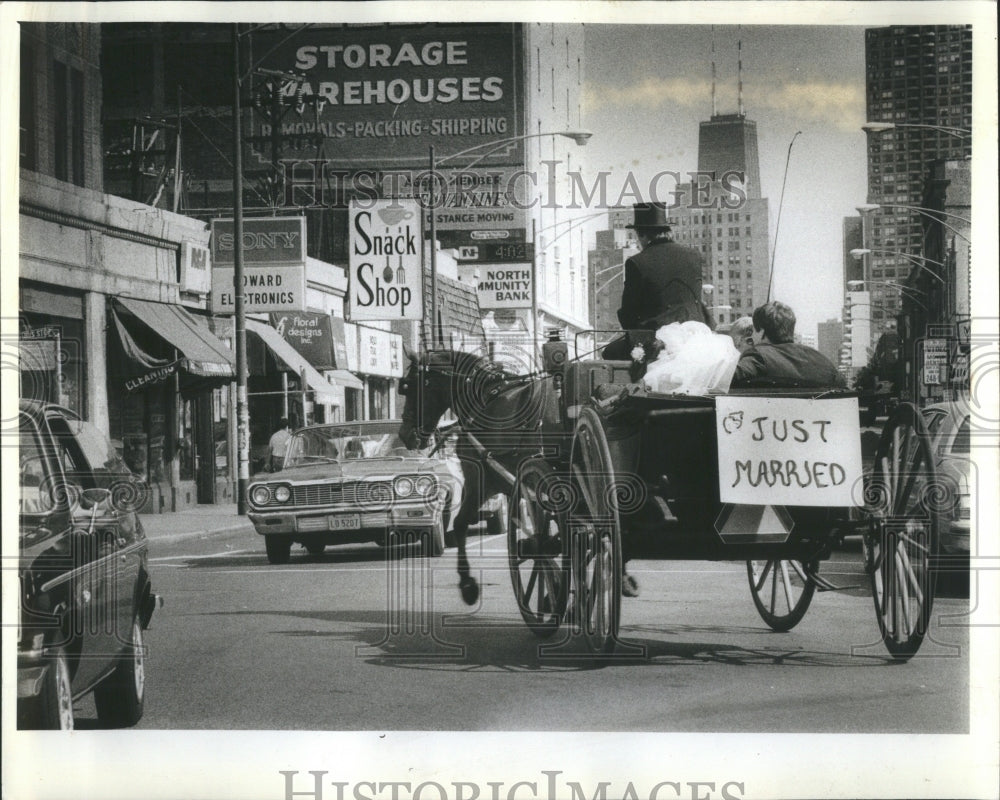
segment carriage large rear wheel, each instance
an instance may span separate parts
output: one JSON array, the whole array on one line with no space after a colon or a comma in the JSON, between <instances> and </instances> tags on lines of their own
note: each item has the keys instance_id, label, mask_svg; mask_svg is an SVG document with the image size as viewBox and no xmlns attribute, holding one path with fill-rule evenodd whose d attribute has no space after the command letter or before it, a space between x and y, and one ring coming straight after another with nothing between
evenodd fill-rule
<instances>
[{"instance_id":1,"label":"carriage large rear wheel","mask_svg":"<svg viewBox=\"0 0 1000 800\"><path fill-rule=\"evenodd\" d=\"M815 593L816 583L808 574L818 569L818 562L813 562L805 566L800 561L773 559L765 561L747 561L747 570L753 602L761 617L773 631L782 632L790 630L801 621L809 606Z\"/></svg>"},{"instance_id":2,"label":"carriage large rear wheel","mask_svg":"<svg viewBox=\"0 0 1000 800\"><path fill-rule=\"evenodd\" d=\"M938 554L938 507L947 502L943 487L938 485L930 440L921 415L913 404L899 405L887 422L877 448L871 480L866 488L866 504L871 524L864 538L866 567L869 572L878 625L886 648L897 660L907 660L917 652L929 625L935 589L935 566Z\"/></svg>"},{"instance_id":3,"label":"carriage large rear wheel","mask_svg":"<svg viewBox=\"0 0 1000 800\"><path fill-rule=\"evenodd\" d=\"M572 482L576 490L575 503L567 523L574 593L573 616L574 632L583 635L592 651L609 655L615 648L619 631L622 591L622 558L621 531L614 470L607 439L600 417L591 408L585 408L581 413L575 429L570 458Z\"/></svg>"},{"instance_id":4,"label":"carriage large rear wheel","mask_svg":"<svg viewBox=\"0 0 1000 800\"><path fill-rule=\"evenodd\" d=\"M550 637L560 626L566 613L569 581L569 561L560 525L568 509L561 506L572 493L572 489L546 461L532 460L522 466L508 506L507 536L509 567L515 597L522 617L532 632L541 637Z\"/></svg>"}]
</instances>

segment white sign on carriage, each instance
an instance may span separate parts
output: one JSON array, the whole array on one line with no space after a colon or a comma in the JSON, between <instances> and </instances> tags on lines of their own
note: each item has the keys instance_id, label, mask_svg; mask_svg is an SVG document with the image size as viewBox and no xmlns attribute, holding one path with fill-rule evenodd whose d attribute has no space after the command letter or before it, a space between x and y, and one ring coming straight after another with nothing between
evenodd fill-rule
<instances>
[{"instance_id":1,"label":"white sign on carriage","mask_svg":"<svg viewBox=\"0 0 1000 800\"><path fill-rule=\"evenodd\" d=\"M857 398L804 399L800 398L721 396L716 399L716 415L720 500L727 504L848 507L861 505L862 463Z\"/></svg>"},{"instance_id":2,"label":"white sign on carriage","mask_svg":"<svg viewBox=\"0 0 1000 800\"><path fill-rule=\"evenodd\" d=\"M355 201L350 206L349 271L348 310L352 321L366 320L381 321L421 319L423 315L422 266L423 241L420 209L417 199L394 199Z\"/></svg>"}]
</instances>

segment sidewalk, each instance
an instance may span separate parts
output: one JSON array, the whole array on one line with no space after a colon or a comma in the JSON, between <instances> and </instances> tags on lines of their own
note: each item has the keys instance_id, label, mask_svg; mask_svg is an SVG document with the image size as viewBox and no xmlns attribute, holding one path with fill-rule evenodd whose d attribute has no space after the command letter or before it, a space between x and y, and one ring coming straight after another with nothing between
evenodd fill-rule
<instances>
[{"instance_id":1,"label":"sidewalk","mask_svg":"<svg viewBox=\"0 0 1000 800\"><path fill-rule=\"evenodd\" d=\"M139 517L149 540L174 541L239 531L245 532L249 535L254 534L254 527L246 516L238 516L236 504L202 505L176 512L168 512L160 514L144 514Z\"/></svg>"}]
</instances>

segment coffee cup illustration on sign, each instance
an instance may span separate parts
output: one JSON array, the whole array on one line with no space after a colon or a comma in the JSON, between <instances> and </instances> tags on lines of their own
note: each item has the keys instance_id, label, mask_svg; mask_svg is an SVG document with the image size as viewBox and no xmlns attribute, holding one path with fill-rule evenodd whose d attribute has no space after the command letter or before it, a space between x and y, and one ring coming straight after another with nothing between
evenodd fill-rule
<instances>
[{"instance_id":1,"label":"coffee cup illustration on sign","mask_svg":"<svg viewBox=\"0 0 1000 800\"><path fill-rule=\"evenodd\" d=\"M405 208L394 199L389 205L378 210L378 214L383 223L387 225L392 226L397 224L404 220L408 220L413 217L413 211Z\"/></svg>"}]
</instances>

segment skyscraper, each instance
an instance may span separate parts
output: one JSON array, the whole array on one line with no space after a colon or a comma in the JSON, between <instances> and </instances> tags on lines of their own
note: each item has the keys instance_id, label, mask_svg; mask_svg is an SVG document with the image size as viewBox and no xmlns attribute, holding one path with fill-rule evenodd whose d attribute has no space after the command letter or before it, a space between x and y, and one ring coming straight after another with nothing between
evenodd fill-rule
<instances>
[{"instance_id":1,"label":"skyscraper","mask_svg":"<svg viewBox=\"0 0 1000 800\"><path fill-rule=\"evenodd\" d=\"M866 106L868 122L893 123L891 129L872 129L868 136L868 202L880 207L866 214L864 247L872 252L866 257L866 275L872 299L872 337L893 327L901 307L900 292L885 284L904 281L924 255L923 226L925 215L919 210L931 162L940 159L959 159L971 156L972 26L893 26L866 30Z\"/></svg>"},{"instance_id":2,"label":"skyscraper","mask_svg":"<svg viewBox=\"0 0 1000 800\"><path fill-rule=\"evenodd\" d=\"M748 198L757 199L761 198L756 122L747 118L742 110L736 113L724 114L713 114L709 120L700 122L699 129L698 171L711 172L720 180L726 173L737 171L745 174L744 187Z\"/></svg>"}]
</instances>

